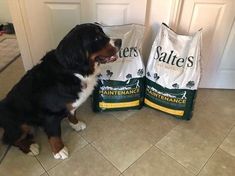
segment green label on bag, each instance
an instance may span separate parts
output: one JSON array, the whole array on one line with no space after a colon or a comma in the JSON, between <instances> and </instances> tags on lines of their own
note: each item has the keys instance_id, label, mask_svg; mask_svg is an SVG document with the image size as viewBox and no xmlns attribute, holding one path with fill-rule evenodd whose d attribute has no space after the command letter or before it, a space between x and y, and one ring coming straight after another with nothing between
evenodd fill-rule
<instances>
[{"instance_id":1,"label":"green label on bag","mask_svg":"<svg viewBox=\"0 0 235 176\"><path fill-rule=\"evenodd\" d=\"M125 81L104 80L99 80L93 94L93 110L96 111L105 111L114 110L133 109L137 109L141 108L143 104L144 84L144 78L134 78L123 82Z\"/></svg>"},{"instance_id":2,"label":"green label on bag","mask_svg":"<svg viewBox=\"0 0 235 176\"><path fill-rule=\"evenodd\" d=\"M188 120L191 118L196 90L180 89L171 89L165 88L154 82L148 79L146 79L146 89L144 103L148 106L153 108L164 112L175 116L181 119L185 119Z\"/></svg>"}]
</instances>

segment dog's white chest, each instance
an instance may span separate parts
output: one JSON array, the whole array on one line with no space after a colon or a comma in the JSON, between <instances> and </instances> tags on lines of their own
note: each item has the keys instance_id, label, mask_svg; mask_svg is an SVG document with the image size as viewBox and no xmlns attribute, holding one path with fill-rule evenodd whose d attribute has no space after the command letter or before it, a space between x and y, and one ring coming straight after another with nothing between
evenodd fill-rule
<instances>
[{"instance_id":1,"label":"dog's white chest","mask_svg":"<svg viewBox=\"0 0 235 176\"><path fill-rule=\"evenodd\" d=\"M96 70L94 73L95 74L90 75L87 77L83 77L82 75L78 74L73 74L81 80L81 84L83 85L82 87L82 91L78 93L78 97L79 97L72 105L75 109L79 107L88 97L89 96L90 96L97 82L97 75L99 74L99 70L97 67Z\"/></svg>"}]
</instances>

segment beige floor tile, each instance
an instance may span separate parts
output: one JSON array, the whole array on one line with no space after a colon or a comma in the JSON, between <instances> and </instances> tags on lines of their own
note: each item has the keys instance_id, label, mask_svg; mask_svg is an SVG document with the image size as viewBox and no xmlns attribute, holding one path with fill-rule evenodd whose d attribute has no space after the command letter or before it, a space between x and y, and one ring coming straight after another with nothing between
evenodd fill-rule
<instances>
[{"instance_id":1,"label":"beige floor tile","mask_svg":"<svg viewBox=\"0 0 235 176\"><path fill-rule=\"evenodd\" d=\"M115 117L121 121L123 121L127 119L129 117L135 114L136 113L137 113L142 110L128 110L126 111L111 111L110 113Z\"/></svg>"},{"instance_id":2,"label":"beige floor tile","mask_svg":"<svg viewBox=\"0 0 235 176\"><path fill-rule=\"evenodd\" d=\"M22 153L19 149L15 147L11 147L5 158L0 166L0 175L3 176L39 176L45 172L45 171L36 159L35 157L26 155L27 154Z\"/></svg>"},{"instance_id":3,"label":"beige floor tile","mask_svg":"<svg viewBox=\"0 0 235 176\"><path fill-rule=\"evenodd\" d=\"M20 79L24 74L25 73L21 57L19 57L10 65L2 72L0 74L0 100L6 96L6 95L10 90Z\"/></svg>"},{"instance_id":4,"label":"beige floor tile","mask_svg":"<svg viewBox=\"0 0 235 176\"><path fill-rule=\"evenodd\" d=\"M196 113L201 111L205 109L218 115L215 116L215 117L220 119L227 118L231 121L229 122L235 124L235 117L234 119L232 115L235 113L235 107L234 109L235 101L234 99L235 95L235 90L225 90L207 89L199 89L198 94L196 101L195 108Z\"/></svg>"},{"instance_id":5,"label":"beige floor tile","mask_svg":"<svg viewBox=\"0 0 235 176\"><path fill-rule=\"evenodd\" d=\"M106 112L100 113L94 113L93 116L91 112L87 112L89 113L81 113L83 114L78 113L78 118L86 122L87 128L79 134L83 137L89 142L92 142L100 138L104 135L108 133L110 133L115 130L117 130L121 127L122 123L112 115L111 114ZM91 115L86 115L86 114L90 114Z\"/></svg>"},{"instance_id":6,"label":"beige floor tile","mask_svg":"<svg viewBox=\"0 0 235 176\"><path fill-rule=\"evenodd\" d=\"M232 102L235 103L234 102L235 90L218 89L207 89L208 92L209 90L209 99L214 100L212 99L217 100L213 102L216 103L217 103L221 105L229 106L233 107L234 104L232 104ZM202 91L205 91L205 89L202 89ZM224 104L222 103L226 103L226 105ZM230 103L231 102L231 105Z\"/></svg>"},{"instance_id":7,"label":"beige floor tile","mask_svg":"<svg viewBox=\"0 0 235 176\"><path fill-rule=\"evenodd\" d=\"M124 176L193 176L193 174L186 170L184 167L168 156L155 147L153 147L149 150L138 160L129 168L124 172Z\"/></svg>"},{"instance_id":8,"label":"beige floor tile","mask_svg":"<svg viewBox=\"0 0 235 176\"><path fill-rule=\"evenodd\" d=\"M46 172L43 174L39 176L49 176Z\"/></svg>"},{"instance_id":9,"label":"beige floor tile","mask_svg":"<svg viewBox=\"0 0 235 176\"><path fill-rule=\"evenodd\" d=\"M61 162L61 160L57 160L53 157L50 146L48 142L46 134L44 133L42 129L39 129L37 133L36 141L39 143L40 147L40 154L37 156L36 156L45 169L48 170L56 165ZM65 119L62 123L62 138L66 147L68 148L70 157L77 151L82 148L86 145L88 144L78 133L71 129L66 120Z\"/></svg>"},{"instance_id":10,"label":"beige floor tile","mask_svg":"<svg viewBox=\"0 0 235 176\"><path fill-rule=\"evenodd\" d=\"M137 110L122 111L110 112L105 112L95 113L92 111L91 104L91 99L89 98L82 106L78 108L77 113L77 118L87 123L87 129L84 130L81 134L88 142L92 142L97 139L102 137L103 135L107 133L111 133L113 131L117 130L121 127L122 123L120 122L127 118L139 111ZM148 141L154 141L153 137L150 136L150 135L138 130L138 131L135 132L139 134L139 135L144 136L150 140Z\"/></svg>"},{"instance_id":11,"label":"beige floor tile","mask_svg":"<svg viewBox=\"0 0 235 176\"><path fill-rule=\"evenodd\" d=\"M234 127L228 136L224 141L220 147L222 149L228 153L235 157L235 127Z\"/></svg>"},{"instance_id":12,"label":"beige floor tile","mask_svg":"<svg viewBox=\"0 0 235 176\"><path fill-rule=\"evenodd\" d=\"M7 151L8 145L2 143L1 139L0 141L0 159L4 158L5 154Z\"/></svg>"},{"instance_id":13,"label":"beige floor tile","mask_svg":"<svg viewBox=\"0 0 235 176\"><path fill-rule=\"evenodd\" d=\"M64 161L49 171L49 175L54 176L66 176L64 175L71 176L118 176L120 173L111 163L104 159L102 155L97 152L92 146L89 145L75 153L72 157L67 160Z\"/></svg>"},{"instance_id":14,"label":"beige floor tile","mask_svg":"<svg viewBox=\"0 0 235 176\"><path fill-rule=\"evenodd\" d=\"M90 97L79 107L78 108L76 112L76 115L78 119L83 120L87 123L89 123L92 118L98 114L99 114L101 113L97 113L93 112L92 107L92 98Z\"/></svg>"},{"instance_id":15,"label":"beige floor tile","mask_svg":"<svg viewBox=\"0 0 235 176\"><path fill-rule=\"evenodd\" d=\"M157 144L157 148L158 147L169 155L183 165L192 172L196 174L197 174L203 165L204 165L216 148L216 144L205 139L190 131L185 130L181 128L177 128L173 130Z\"/></svg>"},{"instance_id":16,"label":"beige floor tile","mask_svg":"<svg viewBox=\"0 0 235 176\"><path fill-rule=\"evenodd\" d=\"M233 121L232 114L228 113L228 114L224 113L222 117L220 112L216 111L221 107L212 107L208 108L201 106L203 107L198 107L194 114L192 120L186 122L182 121L182 123L175 128L166 136L155 145L158 147L176 160L194 173L198 173L202 167L221 143L229 132L233 125Z\"/></svg>"},{"instance_id":17,"label":"beige floor tile","mask_svg":"<svg viewBox=\"0 0 235 176\"><path fill-rule=\"evenodd\" d=\"M141 110L129 117L125 120L123 121L126 126L143 134L146 134L147 137L149 133L149 137L146 138L153 144L154 144L158 141L164 136L173 128L178 124L180 123L180 121L171 116L156 110L146 107L145 107L141 109Z\"/></svg>"},{"instance_id":18,"label":"beige floor tile","mask_svg":"<svg viewBox=\"0 0 235 176\"><path fill-rule=\"evenodd\" d=\"M0 128L0 158L2 158L3 157L5 152L7 149L8 145L3 144L2 142L3 132L3 128Z\"/></svg>"},{"instance_id":19,"label":"beige floor tile","mask_svg":"<svg viewBox=\"0 0 235 176\"><path fill-rule=\"evenodd\" d=\"M199 175L200 176L234 176L235 174L235 157L234 157L220 149L213 155L213 156L202 170Z\"/></svg>"},{"instance_id":20,"label":"beige floor tile","mask_svg":"<svg viewBox=\"0 0 235 176\"><path fill-rule=\"evenodd\" d=\"M103 138L100 139L93 142L92 145L110 161L115 166L122 172L134 162L146 151L152 146L148 141L136 134L132 131L124 126L120 128L112 131L112 133L104 135Z\"/></svg>"}]
</instances>

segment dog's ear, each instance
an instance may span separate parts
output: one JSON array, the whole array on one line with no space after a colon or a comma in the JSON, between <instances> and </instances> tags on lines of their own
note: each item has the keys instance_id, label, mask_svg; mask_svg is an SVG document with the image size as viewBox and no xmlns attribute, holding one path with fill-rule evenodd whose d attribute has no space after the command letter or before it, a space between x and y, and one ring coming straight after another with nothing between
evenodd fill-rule
<instances>
[{"instance_id":1,"label":"dog's ear","mask_svg":"<svg viewBox=\"0 0 235 176\"><path fill-rule=\"evenodd\" d=\"M82 71L86 73L89 71L90 67L88 56L89 51L86 49L82 43L82 40L80 39L79 30L76 29L80 26L77 26L69 32L61 41L56 49L56 55L60 64L62 64L66 69L77 70L75 69Z\"/></svg>"},{"instance_id":2,"label":"dog's ear","mask_svg":"<svg viewBox=\"0 0 235 176\"><path fill-rule=\"evenodd\" d=\"M101 24L99 22L95 22L93 23L100 26Z\"/></svg>"}]
</instances>

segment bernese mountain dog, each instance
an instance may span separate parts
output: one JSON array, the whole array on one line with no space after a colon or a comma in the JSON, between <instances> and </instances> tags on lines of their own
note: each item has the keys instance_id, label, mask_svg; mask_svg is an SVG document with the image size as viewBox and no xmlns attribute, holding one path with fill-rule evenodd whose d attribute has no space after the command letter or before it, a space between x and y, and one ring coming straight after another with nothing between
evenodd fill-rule
<instances>
[{"instance_id":1,"label":"bernese mountain dog","mask_svg":"<svg viewBox=\"0 0 235 176\"><path fill-rule=\"evenodd\" d=\"M64 159L68 157L68 150L64 145L61 139L61 120L67 117L72 128L78 131L85 129L86 127L85 123L77 120L75 114L76 109L83 103L92 92L96 82L97 76L99 73L99 65L105 63L114 61L118 58L116 54L120 48L121 44L121 39L111 39L105 34L100 26L96 24L87 23L75 26L62 40L57 48L49 52L42 58L40 63L27 72L17 84L12 89L3 100L0 101L0 127L4 128L3 141L7 144L14 145L24 152L30 155L39 155L39 147L34 139L32 131L32 126L41 126L47 134L51 149L55 159Z\"/></svg>"}]
</instances>

